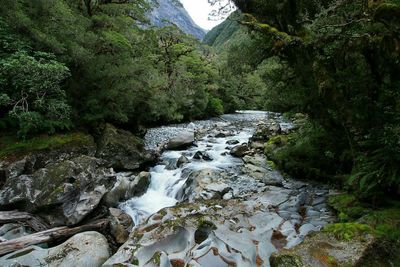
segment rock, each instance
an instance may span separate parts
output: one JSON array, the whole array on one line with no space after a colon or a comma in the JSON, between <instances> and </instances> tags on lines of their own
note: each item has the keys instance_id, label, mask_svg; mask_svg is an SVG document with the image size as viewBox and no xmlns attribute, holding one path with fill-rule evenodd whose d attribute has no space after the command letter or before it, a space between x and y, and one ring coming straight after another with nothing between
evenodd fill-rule
<instances>
[{"instance_id":1,"label":"rock","mask_svg":"<svg viewBox=\"0 0 400 267\"><path fill-rule=\"evenodd\" d=\"M311 232L318 231L319 231L319 228L311 224L306 224L302 225L299 229L299 231L300 235L305 236L309 233Z\"/></svg>"},{"instance_id":2,"label":"rock","mask_svg":"<svg viewBox=\"0 0 400 267\"><path fill-rule=\"evenodd\" d=\"M265 143L261 142L254 141L250 143L250 147L257 150L263 150L264 148L264 144Z\"/></svg>"},{"instance_id":3,"label":"rock","mask_svg":"<svg viewBox=\"0 0 400 267\"><path fill-rule=\"evenodd\" d=\"M249 176L259 180L266 185L275 186L282 186L283 184L283 178L279 172L261 167L251 164L245 164L242 170Z\"/></svg>"},{"instance_id":4,"label":"rock","mask_svg":"<svg viewBox=\"0 0 400 267\"><path fill-rule=\"evenodd\" d=\"M110 249L106 239L104 236L97 232L83 232L72 237L62 244L52 248L44 249L37 246L31 246L7 255L0 258L0 266L6 267L17 266L29 266L34 267L47 266L52 267L65 266L87 266L94 267L101 266L110 256Z\"/></svg>"},{"instance_id":5,"label":"rock","mask_svg":"<svg viewBox=\"0 0 400 267\"><path fill-rule=\"evenodd\" d=\"M252 164L252 165L264 168L267 168L267 161L266 157L262 155L258 155L252 156L247 155L243 157L243 161L247 164Z\"/></svg>"},{"instance_id":6,"label":"rock","mask_svg":"<svg viewBox=\"0 0 400 267\"><path fill-rule=\"evenodd\" d=\"M230 191L229 192L223 195L223 199L225 200L229 200L233 198L233 193L234 192Z\"/></svg>"},{"instance_id":7,"label":"rock","mask_svg":"<svg viewBox=\"0 0 400 267\"><path fill-rule=\"evenodd\" d=\"M101 200L103 196L107 191L106 187L104 185L100 185L93 188L95 189L85 190L79 194L79 199L77 196L73 196L72 201L64 203L63 208L63 214L66 219L67 225L74 225L80 222L92 211L97 207Z\"/></svg>"},{"instance_id":8,"label":"rock","mask_svg":"<svg viewBox=\"0 0 400 267\"><path fill-rule=\"evenodd\" d=\"M209 169L202 169L204 170L195 171L190 173L182 189L178 194L177 199L193 201L199 199L221 199L224 194L230 190L230 186L225 183L225 173L221 171L217 170Z\"/></svg>"},{"instance_id":9,"label":"rock","mask_svg":"<svg viewBox=\"0 0 400 267\"><path fill-rule=\"evenodd\" d=\"M178 168L179 168L188 163L190 163L190 161L187 157L183 156L182 156L179 158L178 159L176 164Z\"/></svg>"},{"instance_id":10,"label":"rock","mask_svg":"<svg viewBox=\"0 0 400 267\"><path fill-rule=\"evenodd\" d=\"M215 192L219 194L221 196L225 195L231 188L230 187L230 186L224 183L213 183L206 185L205 190L209 192Z\"/></svg>"},{"instance_id":11,"label":"rock","mask_svg":"<svg viewBox=\"0 0 400 267\"><path fill-rule=\"evenodd\" d=\"M104 202L107 206L111 207L115 207L122 201L127 200L134 197L137 197L144 194L147 190L149 186L151 181L151 177L150 173L146 172L142 172L135 176L127 176L121 175L117 176L117 180L113 187L109 192L105 194L104 198Z\"/></svg>"},{"instance_id":12,"label":"rock","mask_svg":"<svg viewBox=\"0 0 400 267\"><path fill-rule=\"evenodd\" d=\"M134 225L132 218L121 210L113 208L109 208L110 214L110 231L115 240L118 244L122 244L127 241L128 237L129 237L129 233Z\"/></svg>"},{"instance_id":13,"label":"rock","mask_svg":"<svg viewBox=\"0 0 400 267\"><path fill-rule=\"evenodd\" d=\"M273 172L263 176L264 177L260 180L266 185L271 186L282 186L283 184L283 180L282 176L278 173L276 171L275 175Z\"/></svg>"},{"instance_id":14,"label":"rock","mask_svg":"<svg viewBox=\"0 0 400 267\"><path fill-rule=\"evenodd\" d=\"M193 157L195 159L208 161L212 161L213 159L207 152L197 151Z\"/></svg>"},{"instance_id":15,"label":"rock","mask_svg":"<svg viewBox=\"0 0 400 267\"><path fill-rule=\"evenodd\" d=\"M59 163L52 163L30 175L23 175L13 178L8 179L0 193L0 207L18 207L33 212L48 210L53 216L48 217L58 218L58 222L50 222L51 224L56 223L72 225L78 223L97 206L105 193L112 188L116 180L114 174L108 169L102 167L104 161L88 156L81 156L70 160L66 160Z\"/></svg>"},{"instance_id":16,"label":"rock","mask_svg":"<svg viewBox=\"0 0 400 267\"><path fill-rule=\"evenodd\" d=\"M354 238L348 241L342 241L324 232L319 232L306 238L304 242L292 249L287 250L283 250L275 254L271 258L271 266L279 267L294 266L357 266L374 240L371 236L362 238Z\"/></svg>"},{"instance_id":17,"label":"rock","mask_svg":"<svg viewBox=\"0 0 400 267\"><path fill-rule=\"evenodd\" d=\"M273 254L270 260L271 267L303 267L305 266L302 262L300 257L296 255L286 254Z\"/></svg>"},{"instance_id":18,"label":"rock","mask_svg":"<svg viewBox=\"0 0 400 267\"><path fill-rule=\"evenodd\" d=\"M166 148L170 150L177 150L188 147L189 146L193 144L195 140L194 131L182 131L176 136L170 139L168 143Z\"/></svg>"},{"instance_id":19,"label":"rock","mask_svg":"<svg viewBox=\"0 0 400 267\"><path fill-rule=\"evenodd\" d=\"M221 131L220 131L214 135L214 137L219 138L224 138L230 136L234 135L233 134L231 131L223 130Z\"/></svg>"},{"instance_id":20,"label":"rock","mask_svg":"<svg viewBox=\"0 0 400 267\"><path fill-rule=\"evenodd\" d=\"M276 122L273 123L268 127L269 131L272 135L280 135L282 132L280 124Z\"/></svg>"},{"instance_id":21,"label":"rock","mask_svg":"<svg viewBox=\"0 0 400 267\"><path fill-rule=\"evenodd\" d=\"M17 238L31 234L33 232L29 228L20 223L8 223L10 224L5 224L0 227L0 237L5 240L9 240Z\"/></svg>"},{"instance_id":22,"label":"rock","mask_svg":"<svg viewBox=\"0 0 400 267\"><path fill-rule=\"evenodd\" d=\"M246 153L248 150L248 146L244 144L243 145L239 145L232 148L230 152L231 155L237 157L243 157Z\"/></svg>"},{"instance_id":23,"label":"rock","mask_svg":"<svg viewBox=\"0 0 400 267\"><path fill-rule=\"evenodd\" d=\"M75 134L71 134L71 140L64 144L46 149L29 152L20 155L18 154L14 155L10 158L2 158L0 161L0 185L5 183L7 179L11 179L23 175L31 175L36 171L47 166L48 164L57 163L84 155L89 156L94 156L96 149L96 145L92 136L82 133L77 133Z\"/></svg>"},{"instance_id":24,"label":"rock","mask_svg":"<svg viewBox=\"0 0 400 267\"><path fill-rule=\"evenodd\" d=\"M241 143L237 140L228 140L226 143L226 144L231 145L235 145Z\"/></svg>"},{"instance_id":25,"label":"rock","mask_svg":"<svg viewBox=\"0 0 400 267\"><path fill-rule=\"evenodd\" d=\"M108 166L118 170L135 170L144 164L155 160L156 156L149 151L145 151L143 141L132 134L133 133L116 128L110 124L106 124L102 134L98 142L98 148L96 153L96 157L104 159L108 164Z\"/></svg>"},{"instance_id":26,"label":"rock","mask_svg":"<svg viewBox=\"0 0 400 267\"><path fill-rule=\"evenodd\" d=\"M258 124L256 129L252 137L251 136L251 141L259 141L264 142L268 141L270 136L271 136L271 133L267 125L263 123L259 124Z\"/></svg>"}]
</instances>

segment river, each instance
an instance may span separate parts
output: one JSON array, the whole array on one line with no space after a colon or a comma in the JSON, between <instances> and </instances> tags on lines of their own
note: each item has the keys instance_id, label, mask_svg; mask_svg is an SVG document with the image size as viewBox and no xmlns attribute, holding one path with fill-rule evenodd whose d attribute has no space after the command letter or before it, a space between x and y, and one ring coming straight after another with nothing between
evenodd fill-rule
<instances>
[{"instance_id":1,"label":"river","mask_svg":"<svg viewBox=\"0 0 400 267\"><path fill-rule=\"evenodd\" d=\"M150 129L146 136L146 146L150 149L154 149L164 144L172 137L186 131L194 131L197 139L192 146L182 150L165 150L160 157L159 163L150 169L151 181L149 188L142 196L133 198L120 204L120 208L131 216L136 225L132 235L141 234L135 245L127 244L119 251L131 251L140 262L149 263L143 266L157 266L150 264L152 255L158 251L162 251L161 258L168 262L180 261L197 266L213 267L238 266L269 266L269 258L272 253L283 248L290 248L300 243L309 232L320 230L323 225L333 221L334 217L326 203L326 197L329 193L329 187L299 181L286 177L270 166L262 152L262 146L257 149L253 148L242 157L232 156L230 152L234 146L248 143L260 123L272 122L279 125L282 130L288 130L293 127L292 123L284 120L279 114L255 111L242 111L212 119ZM184 164L177 164L184 156ZM116 258L122 256L117 253ZM141 244L139 250L137 244Z\"/></svg>"}]
</instances>

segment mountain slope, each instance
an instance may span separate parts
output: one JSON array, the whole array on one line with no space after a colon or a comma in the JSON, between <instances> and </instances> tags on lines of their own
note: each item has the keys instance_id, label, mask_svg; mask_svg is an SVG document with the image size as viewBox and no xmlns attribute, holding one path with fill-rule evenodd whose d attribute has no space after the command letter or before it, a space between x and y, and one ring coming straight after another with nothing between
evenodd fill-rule
<instances>
[{"instance_id":1,"label":"mountain slope","mask_svg":"<svg viewBox=\"0 0 400 267\"><path fill-rule=\"evenodd\" d=\"M240 26L237 20L240 15L238 11L237 11L233 13L226 19L226 20L209 31L204 38L203 42L211 46L218 47L223 46L233 38L240 30Z\"/></svg>"},{"instance_id":2,"label":"mountain slope","mask_svg":"<svg viewBox=\"0 0 400 267\"><path fill-rule=\"evenodd\" d=\"M177 0L150 0L154 7L149 17L153 25L161 27L168 25L171 23L176 25L183 31L188 34L195 36L197 39L202 40L207 32L197 25L192 19L181 3Z\"/></svg>"}]
</instances>

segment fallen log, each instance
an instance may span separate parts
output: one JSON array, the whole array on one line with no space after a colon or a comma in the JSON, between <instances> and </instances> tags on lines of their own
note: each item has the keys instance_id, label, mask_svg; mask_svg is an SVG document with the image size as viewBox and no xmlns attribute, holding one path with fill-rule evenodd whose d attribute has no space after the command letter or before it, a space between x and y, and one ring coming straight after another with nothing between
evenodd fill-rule
<instances>
[{"instance_id":1,"label":"fallen log","mask_svg":"<svg viewBox=\"0 0 400 267\"><path fill-rule=\"evenodd\" d=\"M43 221L39 218L27 212L22 212L15 210L13 211L0 211L0 225L8 223L23 222L27 224L29 226L35 231L43 231L49 228L49 226Z\"/></svg>"},{"instance_id":2,"label":"fallen log","mask_svg":"<svg viewBox=\"0 0 400 267\"><path fill-rule=\"evenodd\" d=\"M71 228L66 226L54 228L40 232L14 239L2 242L0 242L0 255L2 255L22 249L28 246L49 242L59 239L63 238L67 238L81 232L88 231L97 230L101 230L105 229L108 225L109 221L105 219L99 221L84 225Z\"/></svg>"},{"instance_id":3,"label":"fallen log","mask_svg":"<svg viewBox=\"0 0 400 267\"><path fill-rule=\"evenodd\" d=\"M26 221L32 219L32 215L26 212L22 212L14 210L15 211L0 211L0 224L11 223L11 222L22 221Z\"/></svg>"}]
</instances>

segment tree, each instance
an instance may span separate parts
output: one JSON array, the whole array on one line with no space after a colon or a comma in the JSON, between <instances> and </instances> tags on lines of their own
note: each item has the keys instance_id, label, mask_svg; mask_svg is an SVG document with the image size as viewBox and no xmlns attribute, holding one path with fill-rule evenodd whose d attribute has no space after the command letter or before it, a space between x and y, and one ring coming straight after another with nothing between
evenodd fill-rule
<instances>
[{"instance_id":1,"label":"tree","mask_svg":"<svg viewBox=\"0 0 400 267\"><path fill-rule=\"evenodd\" d=\"M399 93L400 53L398 47L399 40L400 8L398 1L322 1L304 0L267 1L259 0L235 0L234 2L241 11L247 14L241 22L251 30L262 34L269 47L263 54L263 58L269 67L258 67L270 73L263 78L267 86L268 106L276 110L307 113L314 127L322 134L314 135L318 140L308 138L307 145L315 147L323 162L323 155L330 154L331 166L339 166L328 175L351 174L348 182L366 197L388 191L393 192L400 186L400 170L397 162L400 158L400 152L394 143L399 142ZM327 144L336 139L338 146L331 146L327 152L320 145L323 139ZM286 161L304 162L304 158L296 158L294 154L286 153ZM311 170L326 167L314 165L319 161L312 158L313 164L309 164ZM299 147L304 137L299 136L292 148ZM279 57L279 61L269 59L272 57ZM273 69L280 65L279 72Z\"/></svg>"},{"instance_id":2,"label":"tree","mask_svg":"<svg viewBox=\"0 0 400 267\"><path fill-rule=\"evenodd\" d=\"M61 84L69 75L68 69L62 64L54 60L52 55L38 52L31 56L24 52L17 52L4 59L0 60L0 105L6 107L8 111L8 115L18 121L19 135L25 137L29 134L44 132L53 133L57 130L70 127L70 106L67 104L65 91L61 89Z\"/></svg>"}]
</instances>

